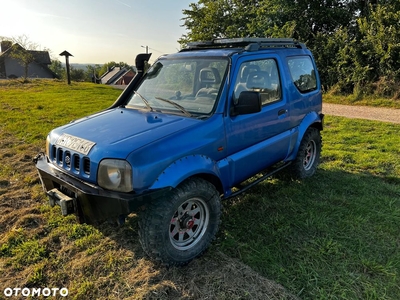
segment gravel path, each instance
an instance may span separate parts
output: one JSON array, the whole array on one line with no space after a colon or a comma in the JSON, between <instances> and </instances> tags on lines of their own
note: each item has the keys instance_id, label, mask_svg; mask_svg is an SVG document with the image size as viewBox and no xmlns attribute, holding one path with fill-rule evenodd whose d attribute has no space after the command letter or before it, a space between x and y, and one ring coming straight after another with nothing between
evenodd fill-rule
<instances>
[{"instance_id":1,"label":"gravel path","mask_svg":"<svg viewBox=\"0 0 400 300\"><path fill-rule=\"evenodd\" d=\"M327 103L323 103L323 113L329 115L339 116L351 118L374 120L386 122L396 123L400 124L400 109L383 108L362 106L354 106L334 104Z\"/></svg>"}]
</instances>

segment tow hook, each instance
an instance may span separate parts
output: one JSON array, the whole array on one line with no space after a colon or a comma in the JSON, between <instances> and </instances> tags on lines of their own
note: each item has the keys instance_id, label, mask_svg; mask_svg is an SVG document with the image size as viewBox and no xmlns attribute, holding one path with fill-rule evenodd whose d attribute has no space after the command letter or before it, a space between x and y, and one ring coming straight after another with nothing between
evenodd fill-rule
<instances>
[{"instance_id":1,"label":"tow hook","mask_svg":"<svg viewBox=\"0 0 400 300\"><path fill-rule=\"evenodd\" d=\"M37 164L38 160L40 160L43 155L44 157L44 153L42 152L39 153L32 159L33 163Z\"/></svg>"},{"instance_id":2,"label":"tow hook","mask_svg":"<svg viewBox=\"0 0 400 300\"><path fill-rule=\"evenodd\" d=\"M75 208L74 199L60 192L58 189L55 188L47 192L48 197L50 206L54 207L52 206L58 205L61 207L61 211L63 216L67 216L68 214L72 214L75 212Z\"/></svg>"}]
</instances>

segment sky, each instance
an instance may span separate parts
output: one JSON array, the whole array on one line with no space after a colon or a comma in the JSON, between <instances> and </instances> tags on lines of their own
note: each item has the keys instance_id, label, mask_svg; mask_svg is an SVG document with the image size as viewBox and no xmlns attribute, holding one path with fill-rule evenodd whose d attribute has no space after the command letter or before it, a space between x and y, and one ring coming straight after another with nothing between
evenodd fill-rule
<instances>
[{"instance_id":1,"label":"sky","mask_svg":"<svg viewBox=\"0 0 400 300\"><path fill-rule=\"evenodd\" d=\"M177 40L186 32L183 23L183 9L189 9L189 4L197 2L193 0L54 0L0 0L0 37L8 37L15 38L25 35L29 41L38 45L40 50L46 48L50 50L51 58L64 62L65 58L58 55L65 50L74 56L69 58L70 63L101 64L112 61L123 62L134 65L136 54L146 52L145 46L149 47L149 53L153 53L150 62L154 61L159 55L177 52L181 48Z\"/></svg>"}]
</instances>

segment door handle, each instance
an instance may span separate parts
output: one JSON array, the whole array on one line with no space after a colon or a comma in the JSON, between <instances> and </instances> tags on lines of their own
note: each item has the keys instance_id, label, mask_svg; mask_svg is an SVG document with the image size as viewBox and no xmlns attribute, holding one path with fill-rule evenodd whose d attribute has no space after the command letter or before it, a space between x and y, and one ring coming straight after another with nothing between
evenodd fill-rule
<instances>
[{"instance_id":1,"label":"door handle","mask_svg":"<svg viewBox=\"0 0 400 300\"><path fill-rule=\"evenodd\" d=\"M285 109L282 109L278 111L278 116L280 116L287 113L289 111Z\"/></svg>"}]
</instances>

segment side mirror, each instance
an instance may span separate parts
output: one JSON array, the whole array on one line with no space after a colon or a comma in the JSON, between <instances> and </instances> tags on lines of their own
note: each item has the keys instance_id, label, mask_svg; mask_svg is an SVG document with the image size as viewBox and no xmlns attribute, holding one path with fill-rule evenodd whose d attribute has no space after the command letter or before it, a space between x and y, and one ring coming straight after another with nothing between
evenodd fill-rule
<instances>
[{"instance_id":1,"label":"side mirror","mask_svg":"<svg viewBox=\"0 0 400 300\"><path fill-rule=\"evenodd\" d=\"M233 105L233 109L231 113L232 116L247 114L250 114L260 112L262 107L261 102L261 97L259 92L251 91L244 91L240 93L240 94L236 104Z\"/></svg>"}]
</instances>

